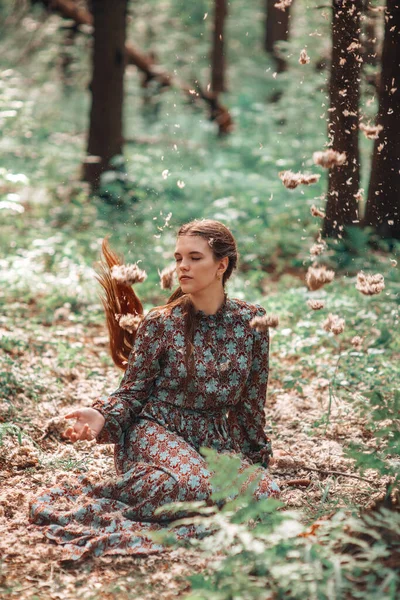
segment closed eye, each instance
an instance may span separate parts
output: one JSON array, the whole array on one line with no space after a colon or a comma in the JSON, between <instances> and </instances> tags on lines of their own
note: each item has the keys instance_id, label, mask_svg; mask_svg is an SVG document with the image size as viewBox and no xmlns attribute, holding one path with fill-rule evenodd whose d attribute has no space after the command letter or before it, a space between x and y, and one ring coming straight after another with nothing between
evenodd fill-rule
<instances>
[{"instance_id":1,"label":"closed eye","mask_svg":"<svg viewBox=\"0 0 400 600\"><path fill-rule=\"evenodd\" d=\"M192 257L192 260L198 261L196 260L201 260L201 259L200 257L196 258ZM182 259L176 258L176 260L175 258L176 262L178 262Z\"/></svg>"}]
</instances>

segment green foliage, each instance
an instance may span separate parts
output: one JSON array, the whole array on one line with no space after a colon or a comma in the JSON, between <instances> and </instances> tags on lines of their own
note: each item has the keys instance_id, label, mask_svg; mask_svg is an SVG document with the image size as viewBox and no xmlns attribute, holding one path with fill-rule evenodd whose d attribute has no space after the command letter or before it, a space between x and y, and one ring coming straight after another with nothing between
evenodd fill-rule
<instances>
[{"instance_id":1,"label":"green foliage","mask_svg":"<svg viewBox=\"0 0 400 600\"><path fill-rule=\"evenodd\" d=\"M32 373L25 373L18 363L5 353L0 356L0 400L10 402L20 394L24 394L35 401L39 399L41 393L44 389L44 384L40 381L39 376L40 367L32 370Z\"/></svg>"},{"instance_id":2,"label":"green foliage","mask_svg":"<svg viewBox=\"0 0 400 600\"><path fill-rule=\"evenodd\" d=\"M368 417L367 429L376 441L374 448L369 447L364 443L351 442L347 450L348 456L355 459L357 468L363 473L367 469L374 469L382 475L391 475L391 482L389 492L399 486L400 478L400 430L398 417L400 413L400 390L396 389L390 395L384 395L380 390L376 389L369 393L364 393L364 397L368 398L368 404L363 398L359 405L361 414Z\"/></svg>"},{"instance_id":3,"label":"green foliage","mask_svg":"<svg viewBox=\"0 0 400 600\"><path fill-rule=\"evenodd\" d=\"M22 433L23 433L19 427L13 424L9 423L0 423L0 446L4 445L3 444L3 437L8 434L12 436L17 437L18 443L20 446L22 443Z\"/></svg>"},{"instance_id":4,"label":"green foliage","mask_svg":"<svg viewBox=\"0 0 400 600\"><path fill-rule=\"evenodd\" d=\"M146 200L145 193L140 194L138 189L137 182L133 177L128 174L125 168L125 161L123 156L119 155L112 158L110 162L111 170L104 172L101 176L100 185L98 193L100 197L111 204L116 208L126 205L128 206L132 203Z\"/></svg>"},{"instance_id":5,"label":"green foliage","mask_svg":"<svg viewBox=\"0 0 400 600\"><path fill-rule=\"evenodd\" d=\"M88 472L88 465L91 461L86 457L82 459L64 458L55 458L51 460L47 460L39 459L40 466L44 466L48 470L56 471L59 470L65 471L84 472Z\"/></svg>"},{"instance_id":6,"label":"green foliage","mask_svg":"<svg viewBox=\"0 0 400 600\"><path fill-rule=\"evenodd\" d=\"M211 597L226 600L243 598L256 600L282 598L327 600L331 598L395 599L400 590L400 579L393 557L400 557L400 514L385 509L358 517L350 516L343 511L337 512L330 520L320 521L308 528L303 525L301 512L279 510L281 503L273 499L255 500L248 490L242 494L238 493L243 480L232 482L237 476L238 463L236 458L221 455L208 448L205 454L208 467L213 473L211 484L219 490L212 498L225 501L222 508L206 506L205 502L179 503L178 509L198 510L199 516L182 518L163 534L157 533L155 540L172 545L191 545L214 557L211 568L206 572L189 577L192 590L186 598L193 600L207 600ZM170 531L191 524L202 526L207 534L203 538L180 541L172 536ZM255 469L251 467L243 475L248 474Z\"/></svg>"}]
</instances>

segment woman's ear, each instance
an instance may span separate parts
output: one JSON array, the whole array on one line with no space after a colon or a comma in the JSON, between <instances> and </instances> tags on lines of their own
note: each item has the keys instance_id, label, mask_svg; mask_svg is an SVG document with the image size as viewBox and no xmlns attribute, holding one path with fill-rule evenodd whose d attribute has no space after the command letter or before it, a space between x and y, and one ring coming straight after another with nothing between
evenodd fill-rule
<instances>
[{"instance_id":1,"label":"woman's ear","mask_svg":"<svg viewBox=\"0 0 400 600\"><path fill-rule=\"evenodd\" d=\"M220 263L220 267L223 266L224 268L223 272L225 272L228 267L229 263L229 259L228 257L224 257L221 261Z\"/></svg>"}]
</instances>

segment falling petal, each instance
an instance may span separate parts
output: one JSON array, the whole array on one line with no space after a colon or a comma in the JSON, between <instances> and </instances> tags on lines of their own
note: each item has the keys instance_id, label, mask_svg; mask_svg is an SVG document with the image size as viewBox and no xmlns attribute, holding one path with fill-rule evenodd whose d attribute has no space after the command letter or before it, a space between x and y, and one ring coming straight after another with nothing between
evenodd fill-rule
<instances>
[{"instance_id":1,"label":"falling petal","mask_svg":"<svg viewBox=\"0 0 400 600\"><path fill-rule=\"evenodd\" d=\"M250 326L260 332L264 331L270 328L276 328L279 324L279 316L271 314L267 314L261 317L255 316L250 322Z\"/></svg>"},{"instance_id":2,"label":"falling petal","mask_svg":"<svg viewBox=\"0 0 400 600\"><path fill-rule=\"evenodd\" d=\"M335 274L333 270L328 270L324 265L319 267L309 267L306 276L306 281L308 288L312 291L319 289L326 284L331 282L334 278Z\"/></svg>"},{"instance_id":3,"label":"falling petal","mask_svg":"<svg viewBox=\"0 0 400 600\"><path fill-rule=\"evenodd\" d=\"M367 275L361 270L357 275L356 289L365 295L375 295L381 293L385 286L384 282L384 278L382 274Z\"/></svg>"},{"instance_id":4,"label":"falling petal","mask_svg":"<svg viewBox=\"0 0 400 600\"><path fill-rule=\"evenodd\" d=\"M292 189L296 188L299 184L309 185L318 182L320 175L318 174L311 174L293 173L291 170L279 172L279 176L282 181L283 185L287 188Z\"/></svg>"},{"instance_id":5,"label":"falling petal","mask_svg":"<svg viewBox=\"0 0 400 600\"><path fill-rule=\"evenodd\" d=\"M140 269L136 264L128 264L126 265L114 265L111 270L111 275L113 279L120 283L128 285L132 285L136 283L142 282L148 277L145 271Z\"/></svg>"},{"instance_id":6,"label":"falling petal","mask_svg":"<svg viewBox=\"0 0 400 600\"><path fill-rule=\"evenodd\" d=\"M323 327L325 331L331 332L335 335L338 335L343 332L345 325L345 320L337 315L330 313L325 321L324 320Z\"/></svg>"}]
</instances>

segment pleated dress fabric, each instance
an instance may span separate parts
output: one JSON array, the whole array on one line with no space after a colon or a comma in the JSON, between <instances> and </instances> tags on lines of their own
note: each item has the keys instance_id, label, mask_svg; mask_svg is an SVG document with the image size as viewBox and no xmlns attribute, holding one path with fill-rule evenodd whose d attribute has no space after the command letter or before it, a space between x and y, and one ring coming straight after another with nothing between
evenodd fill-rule
<instances>
[{"instance_id":1,"label":"pleated dress fabric","mask_svg":"<svg viewBox=\"0 0 400 600\"><path fill-rule=\"evenodd\" d=\"M114 444L114 461L116 474L101 483L93 483L88 475L79 475L75 483L47 489L29 505L29 522L42 526L45 536L63 546L63 559L76 561L85 557L112 554L136 555L163 552L165 547L151 539L147 534L173 525L173 520L189 514L183 511L177 514L155 514L156 509L169 502L204 500L211 505L211 474L199 450L203 446L241 457L241 471L251 464L259 464L256 474L249 478L244 487L259 474L261 479L253 493L256 499L280 496L280 488L270 477L267 468L272 451L270 438L266 435L265 405L269 367L269 334L250 327L251 318L267 313L260 305L230 298L225 294L222 306L213 316L197 309L194 339L194 373L188 378L184 357L184 314L181 305L150 311L141 323L119 388L109 396L96 400L92 406L105 417L105 426L96 439L97 444ZM205 529L198 525L185 526L172 529L179 539L204 535Z\"/></svg>"}]
</instances>

